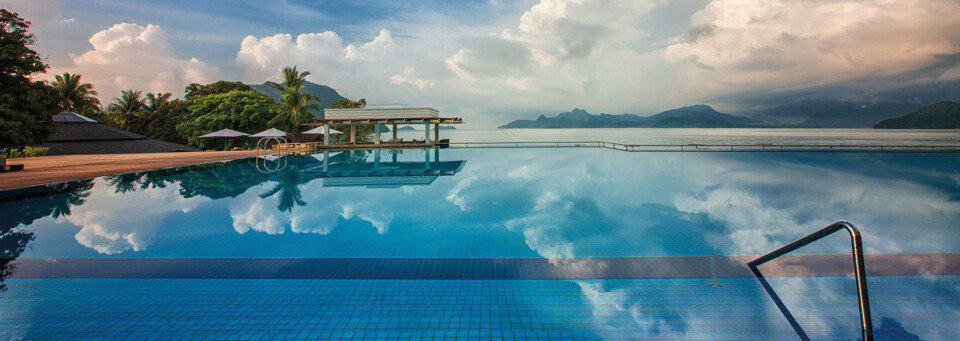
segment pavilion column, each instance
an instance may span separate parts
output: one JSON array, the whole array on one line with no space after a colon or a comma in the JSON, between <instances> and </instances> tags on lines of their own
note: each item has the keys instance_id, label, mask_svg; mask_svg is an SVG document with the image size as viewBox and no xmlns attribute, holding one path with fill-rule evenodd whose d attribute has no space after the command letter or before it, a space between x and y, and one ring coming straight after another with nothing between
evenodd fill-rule
<instances>
[{"instance_id":1,"label":"pavilion column","mask_svg":"<svg viewBox=\"0 0 960 341\"><path fill-rule=\"evenodd\" d=\"M440 138L439 139L440 124L438 123L436 123L434 127L434 142L439 142Z\"/></svg>"},{"instance_id":2,"label":"pavilion column","mask_svg":"<svg viewBox=\"0 0 960 341\"><path fill-rule=\"evenodd\" d=\"M354 143L356 142L355 138L356 132L356 124L355 124L351 122L350 125L350 143Z\"/></svg>"},{"instance_id":3,"label":"pavilion column","mask_svg":"<svg viewBox=\"0 0 960 341\"><path fill-rule=\"evenodd\" d=\"M397 140L397 124L395 123L393 124L392 125L392 142L396 142Z\"/></svg>"},{"instance_id":4,"label":"pavilion column","mask_svg":"<svg viewBox=\"0 0 960 341\"><path fill-rule=\"evenodd\" d=\"M327 150L324 151L323 171L325 174L328 170L329 160L330 155L328 154L331 153Z\"/></svg>"},{"instance_id":5,"label":"pavilion column","mask_svg":"<svg viewBox=\"0 0 960 341\"><path fill-rule=\"evenodd\" d=\"M331 144L329 142L330 136L330 128L329 124L324 124L323 145L327 146Z\"/></svg>"},{"instance_id":6,"label":"pavilion column","mask_svg":"<svg viewBox=\"0 0 960 341\"><path fill-rule=\"evenodd\" d=\"M425 169L428 170L430 169L430 153L428 149L424 149L425 157Z\"/></svg>"},{"instance_id":7,"label":"pavilion column","mask_svg":"<svg viewBox=\"0 0 960 341\"><path fill-rule=\"evenodd\" d=\"M425 123L425 137L424 141L425 143L429 143L430 141L430 125L429 123Z\"/></svg>"},{"instance_id":8,"label":"pavilion column","mask_svg":"<svg viewBox=\"0 0 960 341\"><path fill-rule=\"evenodd\" d=\"M375 144L378 145L382 142L380 140L381 134L381 124L379 123L375 123L374 136L375 134Z\"/></svg>"},{"instance_id":9,"label":"pavilion column","mask_svg":"<svg viewBox=\"0 0 960 341\"><path fill-rule=\"evenodd\" d=\"M375 170L379 170L380 168L381 154L381 149L376 149L374 153L374 168Z\"/></svg>"}]
</instances>

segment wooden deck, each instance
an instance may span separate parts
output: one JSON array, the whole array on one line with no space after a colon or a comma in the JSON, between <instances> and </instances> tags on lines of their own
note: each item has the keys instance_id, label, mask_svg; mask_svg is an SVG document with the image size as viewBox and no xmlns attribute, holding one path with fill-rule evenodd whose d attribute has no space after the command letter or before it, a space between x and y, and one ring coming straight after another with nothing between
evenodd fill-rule
<instances>
[{"instance_id":1,"label":"wooden deck","mask_svg":"<svg viewBox=\"0 0 960 341\"><path fill-rule=\"evenodd\" d=\"M7 159L7 164L22 164L26 167L21 171L0 173L0 190L10 189L104 176L182 166L250 157L256 156L256 151L219 151L215 152L188 152L166 153L122 154L45 156L41 157L18 159Z\"/></svg>"}]
</instances>

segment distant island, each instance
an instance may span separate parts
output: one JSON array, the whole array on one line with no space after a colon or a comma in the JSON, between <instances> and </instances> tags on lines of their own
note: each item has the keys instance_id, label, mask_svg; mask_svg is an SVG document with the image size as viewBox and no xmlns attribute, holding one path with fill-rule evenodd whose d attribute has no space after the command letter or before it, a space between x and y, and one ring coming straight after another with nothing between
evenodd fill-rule
<instances>
[{"instance_id":1,"label":"distant island","mask_svg":"<svg viewBox=\"0 0 960 341\"><path fill-rule=\"evenodd\" d=\"M541 114L536 120L516 120L498 128L505 129L530 128L631 128L635 127L658 128L733 128L756 127L770 127L771 125L749 117L732 115L718 112L708 105L694 105L661 112L650 116L644 117L633 114L621 114L617 115L605 114L593 115L582 109L576 109L572 111L559 114L554 117L547 117Z\"/></svg>"},{"instance_id":2,"label":"distant island","mask_svg":"<svg viewBox=\"0 0 960 341\"><path fill-rule=\"evenodd\" d=\"M873 127L876 129L960 129L960 103L946 101L942 101L919 109L904 116L888 119L880 122Z\"/></svg>"}]
</instances>

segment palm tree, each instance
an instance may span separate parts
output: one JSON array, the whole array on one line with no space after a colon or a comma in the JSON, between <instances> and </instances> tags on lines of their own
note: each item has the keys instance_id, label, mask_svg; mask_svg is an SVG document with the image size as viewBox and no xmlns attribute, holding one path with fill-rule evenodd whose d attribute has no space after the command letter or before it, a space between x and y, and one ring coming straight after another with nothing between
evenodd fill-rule
<instances>
[{"instance_id":1,"label":"palm tree","mask_svg":"<svg viewBox=\"0 0 960 341\"><path fill-rule=\"evenodd\" d=\"M172 95L171 93L148 93L147 96L145 106L148 110L154 113L158 112L160 108L168 103Z\"/></svg>"},{"instance_id":2,"label":"palm tree","mask_svg":"<svg viewBox=\"0 0 960 341\"><path fill-rule=\"evenodd\" d=\"M311 74L308 70L301 73L297 71L297 66L291 67L285 67L282 71L284 81L280 84L271 81L265 82L269 85L282 92L287 89L293 87L302 87L306 82L306 77Z\"/></svg>"},{"instance_id":3,"label":"palm tree","mask_svg":"<svg viewBox=\"0 0 960 341\"><path fill-rule=\"evenodd\" d=\"M290 126L290 132L297 132L301 122L315 119L313 113L321 110L320 99L314 95L302 92L302 87L288 88L282 92L281 99L277 107L277 115L267 123L274 126Z\"/></svg>"},{"instance_id":4,"label":"palm tree","mask_svg":"<svg viewBox=\"0 0 960 341\"><path fill-rule=\"evenodd\" d=\"M171 93L148 93L145 102L144 109L141 113L143 119L140 123L141 133L151 138L160 138L165 132L164 125L168 123L164 115L169 113L165 109L170 103Z\"/></svg>"},{"instance_id":5,"label":"palm tree","mask_svg":"<svg viewBox=\"0 0 960 341\"><path fill-rule=\"evenodd\" d=\"M60 109L66 111L71 111L82 114L87 115L95 114L101 103L97 97L98 93L90 83L81 83L82 75L76 74L62 73L64 74L55 76L55 81L52 85L60 95Z\"/></svg>"},{"instance_id":6,"label":"palm tree","mask_svg":"<svg viewBox=\"0 0 960 341\"><path fill-rule=\"evenodd\" d=\"M108 109L110 115L114 117L115 121L121 129L130 129L137 125L137 120L140 113L146 106L142 97L142 91L136 90L123 90L120 98L114 98L114 102L110 104Z\"/></svg>"},{"instance_id":7,"label":"palm tree","mask_svg":"<svg viewBox=\"0 0 960 341\"><path fill-rule=\"evenodd\" d=\"M313 112L321 110L320 104L321 99L311 94L303 93L303 88L306 81L306 77L311 74L309 71L299 72L296 66L292 67L285 67L282 71L284 81L280 84L273 82L266 83L281 92L281 98L277 107L277 116L267 123L273 126L290 126L290 132L297 132L301 121L314 119Z\"/></svg>"}]
</instances>

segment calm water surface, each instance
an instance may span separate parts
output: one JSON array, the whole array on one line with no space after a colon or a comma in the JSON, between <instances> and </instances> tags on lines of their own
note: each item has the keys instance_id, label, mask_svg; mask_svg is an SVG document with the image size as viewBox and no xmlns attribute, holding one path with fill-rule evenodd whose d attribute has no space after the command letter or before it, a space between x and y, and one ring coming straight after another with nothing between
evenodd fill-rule
<instances>
[{"instance_id":1,"label":"calm water surface","mask_svg":"<svg viewBox=\"0 0 960 341\"><path fill-rule=\"evenodd\" d=\"M441 138L448 138L455 142L534 141L538 142L571 141L599 141L629 144L748 144L810 145L960 145L960 130L886 130L864 129L740 129L658 128L544 129L494 129L478 130L466 128L454 130L441 130ZM424 139L424 131L398 131L398 137L409 139ZM384 133L384 139L389 138L390 133ZM421 125L414 128L422 129Z\"/></svg>"},{"instance_id":2,"label":"calm water surface","mask_svg":"<svg viewBox=\"0 0 960 341\"><path fill-rule=\"evenodd\" d=\"M849 277L802 274L769 280L802 329L794 328L753 277L724 276L712 287L709 270L687 277L663 277L633 270L631 278L616 277L603 270L614 263L662 256L681 270L687 257L759 255L839 219L849 220L861 228L867 254L932 254L946 257L960 252L960 154L798 153L632 153L596 148L454 148L335 152L270 161L254 160L92 179L57 186L58 194L23 197L24 192L2 192L0 208L4 292L0 292L0 339L132 338L241 339L430 339L434 338L573 339L583 340L663 338L700 339L857 339L856 294ZM876 332L888 339L950 340L960 337L955 325L960 316L960 275L940 269L937 275L869 277ZM696 132L626 129L606 132L620 143L687 143ZM840 233L801 250L800 254L845 254L850 242ZM955 143L952 131L902 140L885 135L884 143ZM545 140L598 139L571 131L551 130L525 136ZM334 267L352 266L354 277L322 280L316 271L343 271ZM736 130L706 132L702 140L739 141ZM617 139L639 131L653 133L633 140ZM546 267L553 279L531 279ZM484 135L465 130L450 139ZM767 138L753 130L746 142ZM849 133L837 134L836 141L852 141ZM440 279L422 280L413 275L425 273ZM853 140L871 139L872 130ZM465 276L508 279L469 280ZM822 140L805 134L797 139Z\"/></svg>"}]
</instances>

